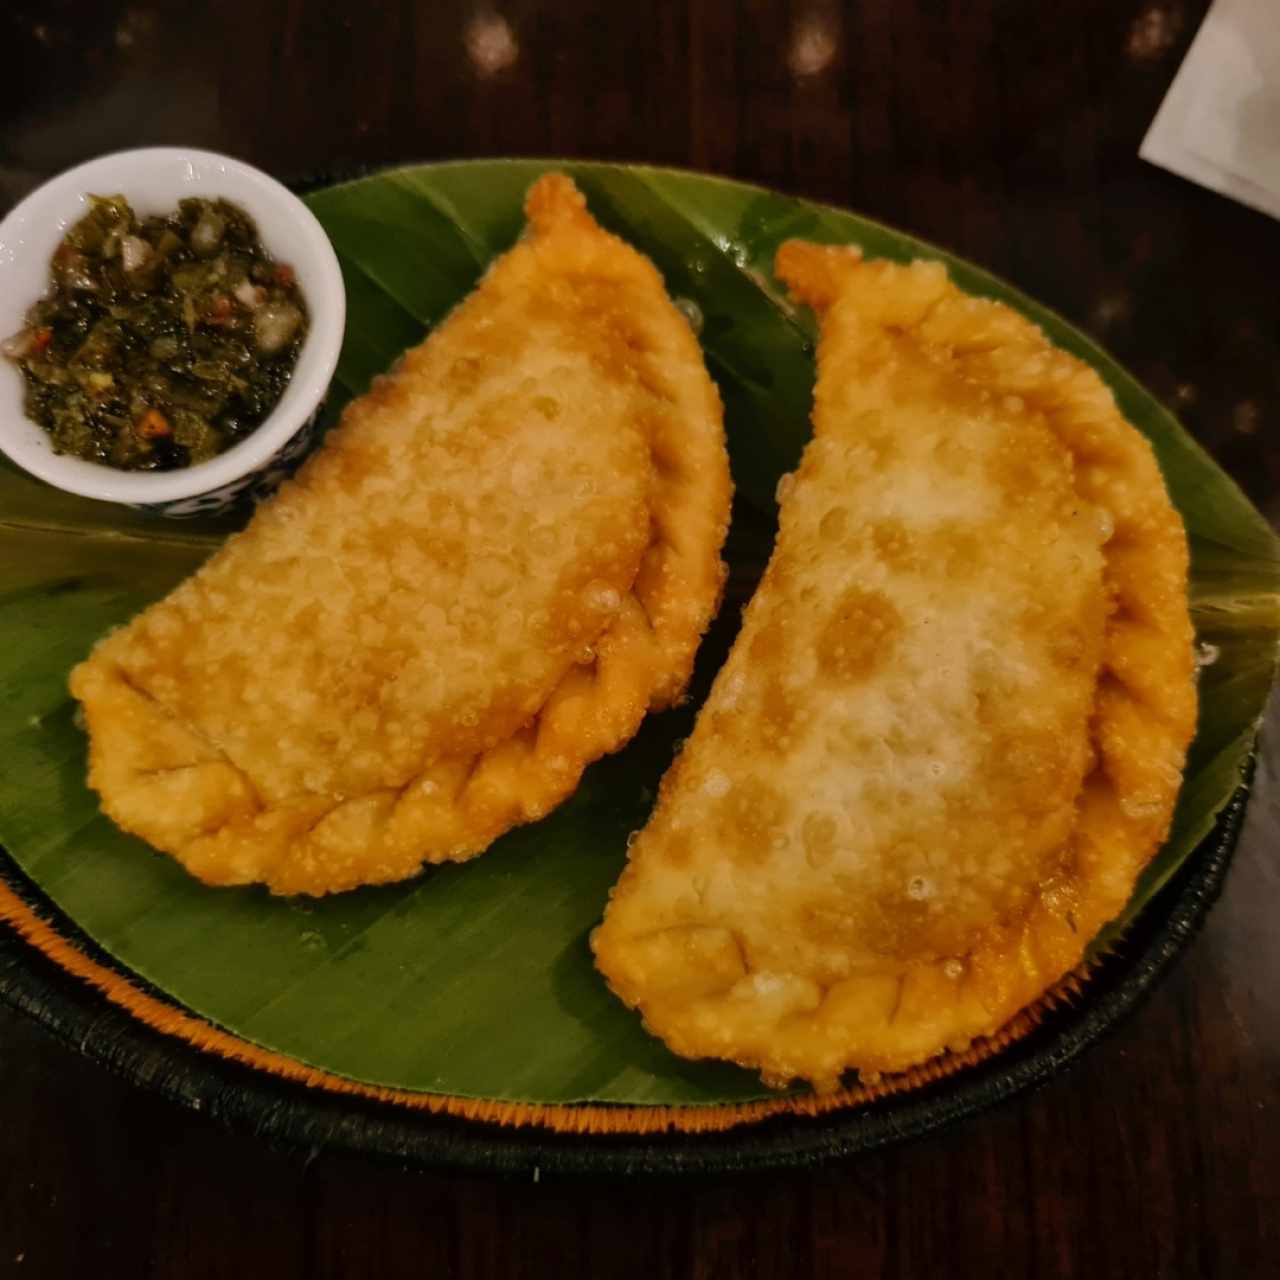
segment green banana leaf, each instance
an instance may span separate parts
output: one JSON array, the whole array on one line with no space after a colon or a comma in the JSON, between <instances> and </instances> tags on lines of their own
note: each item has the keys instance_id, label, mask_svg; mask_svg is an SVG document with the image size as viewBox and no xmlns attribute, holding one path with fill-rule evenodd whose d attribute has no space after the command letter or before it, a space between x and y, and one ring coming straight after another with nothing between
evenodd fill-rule
<instances>
[{"instance_id":1,"label":"green banana leaf","mask_svg":"<svg viewBox=\"0 0 1280 1280\"><path fill-rule=\"evenodd\" d=\"M256 889L210 891L104 819L85 783L85 743L65 687L67 671L106 629L125 620L192 570L225 535L226 526L170 523L58 493L0 466L0 840L23 872L110 955L190 1009L249 1040L337 1074L376 1084L490 1099L690 1104L765 1096L755 1076L725 1065L684 1062L667 1053L607 991L592 967L586 941L624 860L627 834L644 822L661 775L692 723L692 708L651 718L633 745L590 769L574 798L542 823L511 833L474 864L430 870L412 882L315 901L281 900ZM788 236L860 244L869 255L942 257L964 289L1010 302L1101 372L1131 420L1150 437L1192 538L1194 614L1204 653L1201 720L1173 830L1124 914L1095 945L1111 942L1193 850L1237 786L1275 672L1280 615L1280 555L1274 535L1236 486L1133 379L1080 333L990 275L899 233L847 213L716 178L646 168L566 163L598 218L656 260L672 294L697 306L708 364L723 393L738 497L728 553L732 568L730 599L699 660L694 706L728 648L739 609L770 553L776 479L795 464L808 434L814 329L811 317L788 304L769 272L775 247ZM324 190L308 198L338 251L349 295L347 338L329 408L331 416L459 300L520 231L522 194L546 163L478 161L407 168Z\"/></svg>"}]
</instances>

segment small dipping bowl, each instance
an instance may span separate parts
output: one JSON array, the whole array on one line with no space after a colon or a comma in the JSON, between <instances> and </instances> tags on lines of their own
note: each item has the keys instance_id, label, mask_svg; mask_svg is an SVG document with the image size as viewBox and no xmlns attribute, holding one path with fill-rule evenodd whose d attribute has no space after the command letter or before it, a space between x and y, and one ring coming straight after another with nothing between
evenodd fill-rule
<instances>
[{"instance_id":1,"label":"small dipping bowl","mask_svg":"<svg viewBox=\"0 0 1280 1280\"><path fill-rule=\"evenodd\" d=\"M256 223L262 244L275 260L292 267L308 309L309 327L285 393L270 415L245 439L207 461L181 469L157 472L130 472L56 453L47 432L24 414L24 376L16 363L0 356L0 449L21 468L51 485L73 493L173 517L217 514L243 499L268 493L309 449L338 358L345 327L345 290L336 255L323 229L308 208L280 183L245 163L210 152L180 148L151 148L111 154L75 167L44 184L16 206L0 224L0 339L23 329L27 311L51 286L50 260L68 229L87 212L89 195L123 195L140 216L171 213L185 197L223 198L243 208Z\"/></svg>"}]
</instances>

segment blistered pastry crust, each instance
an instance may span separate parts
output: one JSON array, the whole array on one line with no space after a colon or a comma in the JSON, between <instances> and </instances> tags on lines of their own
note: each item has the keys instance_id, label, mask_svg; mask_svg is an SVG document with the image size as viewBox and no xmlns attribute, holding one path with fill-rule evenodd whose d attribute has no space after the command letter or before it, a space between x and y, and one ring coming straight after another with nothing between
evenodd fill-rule
<instances>
[{"instance_id":1,"label":"blistered pastry crust","mask_svg":"<svg viewBox=\"0 0 1280 1280\"><path fill-rule=\"evenodd\" d=\"M779 1085L800 1077L827 1091L852 1067L869 1076L903 1070L996 1032L1080 962L1087 944L1121 909L1169 826L1196 713L1185 534L1147 442L1122 416L1099 376L1006 306L960 293L938 263L863 262L856 251L791 242L778 253L777 274L822 317L812 441L796 474L780 487L780 537L736 643L632 853L593 942L598 965L617 994L678 1054L732 1059Z\"/></svg>"}]
</instances>

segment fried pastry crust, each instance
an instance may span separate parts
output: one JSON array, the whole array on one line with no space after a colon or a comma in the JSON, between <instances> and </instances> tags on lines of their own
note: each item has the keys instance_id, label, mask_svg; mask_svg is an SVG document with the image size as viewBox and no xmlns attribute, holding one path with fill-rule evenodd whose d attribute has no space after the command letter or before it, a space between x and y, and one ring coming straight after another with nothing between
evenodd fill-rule
<instances>
[{"instance_id":1,"label":"fried pastry crust","mask_svg":"<svg viewBox=\"0 0 1280 1280\"><path fill-rule=\"evenodd\" d=\"M648 709L666 706L683 692L697 645L718 603L730 491L719 400L694 337L649 260L596 225L569 179L550 174L529 191L527 236L492 266L474 293L347 412L316 455L192 578L100 644L70 678L90 729L90 778L108 815L213 884L267 883L275 892L316 894L405 877L429 862L470 858L511 826L541 817L573 790L586 763L628 741Z\"/></svg>"},{"instance_id":2,"label":"fried pastry crust","mask_svg":"<svg viewBox=\"0 0 1280 1280\"><path fill-rule=\"evenodd\" d=\"M1081 961L1086 943L1119 912L1168 828L1196 712L1185 536L1147 441L1123 418L1099 377L1005 305L961 294L938 263L862 262L856 250L790 242L778 252L777 274L822 317L812 440L796 473L780 486L780 531L769 567L745 613L742 630L631 854L593 942L597 963L615 992L679 1055L732 1059L779 1085L798 1077L830 1090L844 1071L896 1072L995 1031Z\"/></svg>"}]
</instances>

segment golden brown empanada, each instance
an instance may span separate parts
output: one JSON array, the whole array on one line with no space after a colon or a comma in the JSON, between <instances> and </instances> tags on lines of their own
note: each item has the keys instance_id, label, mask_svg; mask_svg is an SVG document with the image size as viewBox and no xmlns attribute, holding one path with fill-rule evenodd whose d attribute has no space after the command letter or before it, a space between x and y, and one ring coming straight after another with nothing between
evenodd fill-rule
<instances>
[{"instance_id":1,"label":"golden brown empanada","mask_svg":"<svg viewBox=\"0 0 1280 1280\"><path fill-rule=\"evenodd\" d=\"M90 729L90 778L108 815L213 884L264 882L277 892L321 893L409 876L425 861L470 858L511 826L541 817L573 790L586 763L628 741L646 712L678 698L721 589L730 488L719 401L694 337L649 260L596 225L569 179L551 174L528 195L529 235L493 265L473 295L350 408L314 458L186 583L101 643L71 677Z\"/></svg>"},{"instance_id":2,"label":"golden brown empanada","mask_svg":"<svg viewBox=\"0 0 1280 1280\"><path fill-rule=\"evenodd\" d=\"M779 1085L799 1076L829 1090L844 1070L899 1071L996 1030L1080 962L1088 941L1123 908L1139 872L1166 835L1196 714L1185 536L1147 441L1124 420L1099 377L1005 305L961 294L938 263L863 262L856 250L790 242L778 252L777 274L822 317L812 440L796 473L780 486L780 536L735 645L638 839L592 944L611 988L679 1055L730 1058Z\"/></svg>"}]
</instances>

